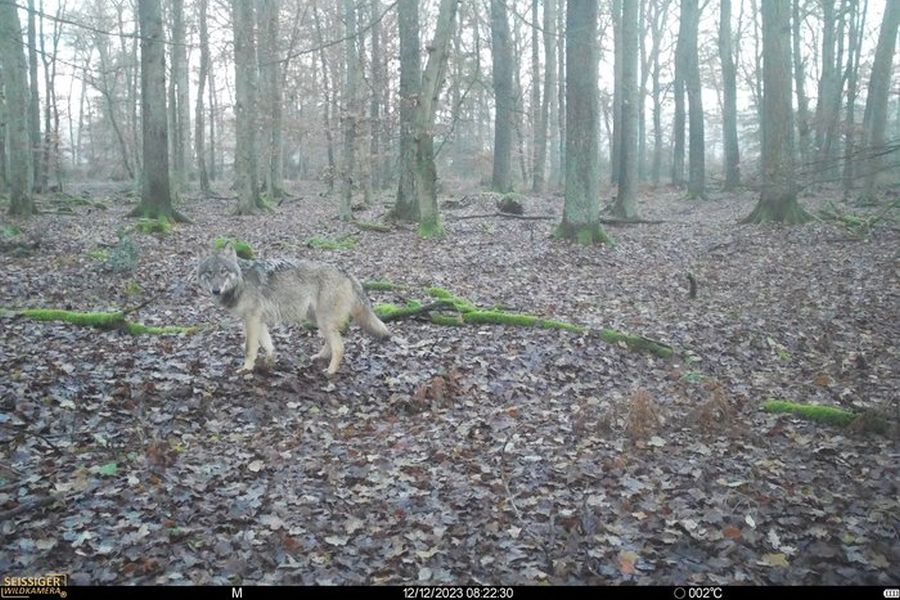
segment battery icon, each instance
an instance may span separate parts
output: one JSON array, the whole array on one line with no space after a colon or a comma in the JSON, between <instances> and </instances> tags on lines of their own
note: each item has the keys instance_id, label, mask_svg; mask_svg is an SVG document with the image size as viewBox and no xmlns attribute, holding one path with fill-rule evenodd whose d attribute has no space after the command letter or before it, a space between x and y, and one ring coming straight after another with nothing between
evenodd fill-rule
<instances>
[{"instance_id":1,"label":"battery icon","mask_svg":"<svg viewBox=\"0 0 900 600\"><path fill-rule=\"evenodd\" d=\"M895 599L900 598L900 589L896 588L886 588L883 592L884 598L889 599Z\"/></svg>"}]
</instances>

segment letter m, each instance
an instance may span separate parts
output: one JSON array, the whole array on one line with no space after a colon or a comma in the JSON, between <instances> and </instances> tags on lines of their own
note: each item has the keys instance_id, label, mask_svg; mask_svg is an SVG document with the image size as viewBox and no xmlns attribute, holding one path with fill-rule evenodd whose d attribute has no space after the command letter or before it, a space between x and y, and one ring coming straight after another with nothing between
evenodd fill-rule
<instances>
[{"instance_id":1,"label":"letter m","mask_svg":"<svg viewBox=\"0 0 900 600\"><path fill-rule=\"evenodd\" d=\"M233 586L232 591L232 598L235 599L241 599L242 597L242 587L234 588Z\"/></svg>"}]
</instances>

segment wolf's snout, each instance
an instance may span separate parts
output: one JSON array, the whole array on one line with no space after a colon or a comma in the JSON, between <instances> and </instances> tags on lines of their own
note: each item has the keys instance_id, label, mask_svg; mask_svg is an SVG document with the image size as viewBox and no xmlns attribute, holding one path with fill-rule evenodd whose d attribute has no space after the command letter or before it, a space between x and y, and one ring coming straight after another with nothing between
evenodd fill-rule
<instances>
[{"instance_id":1,"label":"wolf's snout","mask_svg":"<svg viewBox=\"0 0 900 600\"><path fill-rule=\"evenodd\" d=\"M219 288L215 288L211 290L211 293L216 296L217 296L220 294L221 290Z\"/></svg>"}]
</instances>

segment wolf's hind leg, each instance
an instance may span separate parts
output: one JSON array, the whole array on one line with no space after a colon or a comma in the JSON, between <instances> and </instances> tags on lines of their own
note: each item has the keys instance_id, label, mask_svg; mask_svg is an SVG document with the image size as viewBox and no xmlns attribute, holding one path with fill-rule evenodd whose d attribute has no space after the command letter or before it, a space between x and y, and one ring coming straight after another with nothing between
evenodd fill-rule
<instances>
[{"instance_id":1,"label":"wolf's hind leg","mask_svg":"<svg viewBox=\"0 0 900 600\"><path fill-rule=\"evenodd\" d=\"M336 329L330 327L324 331L326 346L330 348L330 362L325 372L329 375L334 375L337 371L344 354L344 349L342 340L340 334Z\"/></svg>"},{"instance_id":2,"label":"wolf's hind leg","mask_svg":"<svg viewBox=\"0 0 900 600\"><path fill-rule=\"evenodd\" d=\"M260 345L265 352L265 362L267 366L272 366L275 361L275 352L273 343L266 324L262 323L260 328L259 341Z\"/></svg>"},{"instance_id":3,"label":"wolf's hind leg","mask_svg":"<svg viewBox=\"0 0 900 600\"><path fill-rule=\"evenodd\" d=\"M323 344L323 346L319 352L311 358L315 361L318 360L327 360L331 358L331 349L329 344L327 340Z\"/></svg>"},{"instance_id":4,"label":"wolf's hind leg","mask_svg":"<svg viewBox=\"0 0 900 600\"><path fill-rule=\"evenodd\" d=\"M237 372L252 372L254 368L258 352L260 333L263 325L258 318L250 317L244 320L245 338L245 358L243 366Z\"/></svg>"}]
</instances>

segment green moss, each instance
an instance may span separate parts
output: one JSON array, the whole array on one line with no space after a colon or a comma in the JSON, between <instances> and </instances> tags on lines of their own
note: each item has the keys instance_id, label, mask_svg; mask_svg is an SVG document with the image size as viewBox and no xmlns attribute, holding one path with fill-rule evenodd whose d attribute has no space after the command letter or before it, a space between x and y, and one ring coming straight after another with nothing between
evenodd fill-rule
<instances>
[{"instance_id":1,"label":"green moss","mask_svg":"<svg viewBox=\"0 0 900 600\"><path fill-rule=\"evenodd\" d=\"M121 312L81 312L53 309L24 309L13 314L41 321L60 321L80 326L94 327L103 330L124 329L133 335L146 334L159 334L190 333L197 330L197 326L171 326L155 327L127 321Z\"/></svg>"},{"instance_id":2,"label":"green moss","mask_svg":"<svg viewBox=\"0 0 900 600\"><path fill-rule=\"evenodd\" d=\"M578 225L564 222L557 227L554 233L555 239L563 239L576 242L581 245L587 246L597 244L606 244L613 245L613 240L605 231L599 223L593 225L589 224Z\"/></svg>"},{"instance_id":3,"label":"green moss","mask_svg":"<svg viewBox=\"0 0 900 600\"><path fill-rule=\"evenodd\" d=\"M381 318L400 319L415 313L421 306L419 303L409 303L405 306L401 306L391 303L385 303L383 304L378 304L373 307L374 312Z\"/></svg>"},{"instance_id":4,"label":"green moss","mask_svg":"<svg viewBox=\"0 0 900 600\"><path fill-rule=\"evenodd\" d=\"M21 229L15 225L9 224L3 224L0 228L0 237L5 238L12 238L17 236L23 233Z\"/></svg>"},{"instance_id":5,"label":"green moss","mask_svg":"<svg viewBox=\"0 0 900 600\"><path fill-rule=\"evenodd\" d=\"M22 316L41 321L62 321L81 326L88 326L103 329L113 329L125 324L124 315L118 312L78 312L54 309L25 309L17 313Z\"/></svg>"},{"instance_id":6,"label":"green moss","mask_svg":"<svg viewBox=\"0 0 900 600\"><path fill-rule=\"evenodd\" d=\"M157 233L163 235L169 234L172 230L172 222L164 214L157 219L147 218L140 218L134 226L134 231L145 234L150 234Z\"/></svg>"},{"instance_id":7,"label":"green moss","mask_svg":"<svg viewBox=\"0 0 900 600\"><path fill-rule=\"evenodd\" d=\"M444 237L446 232L438 216L436 216L425 220L419 223L418 232L419 237L423 239L439 239Z\"/></svg>"},{"instance_id":8,"label":"green moss","mask_svg":"<svg viewBox=\"0 0 900 600\"><path fill-rule=\"evenodd\" d=\"M105 262L109 257L109 251L100 247L99 249L93 249L87 252L87 255L91 258L98 261Z\"/></svg>"},{"instance_id":9,"label":"green moss","mask_svg":"<svg viewBox=\"0 0 900 600\"><path fill-rule=\"evenodd\" d=\"M131 280L126 283L123 287L123 293L128 296L134 296L140 294L142 291L142 287L137 281Z\"/></svg>"},{"instance_id":10,"label":"green moss","mask_svg":"<svg viewBox=\"0 0 900 600\"><path fill-rule=\"evenodd\" d=\"M453 305L456 310L462 313L465 313L477 310L477 307L471 302L463 298L457 296L445 289L438 287L431 287L426 290L426 293L431 297L449 302Z\"/></svg>"},{"instance_id":11,"label":"green moss","mask_svg":"<svg viewBox=\"0 0 900 600\"><path fill-rule=\"evenodd\" d=\"M766 412L775 413L791 413L815 422L837 426L847 426L855 421L858 415L849 411L837 408L812 404L802 404L788 401L776 400L769 400L762 405L762 409Z\"/></svg>"},{"instance_id":12,"label":"green moss","mask_svg":"<svg viewBox=\"0 0 900 600\"><path fill-rule=\"evenodd\" d=\"M433 323L444 326L461 326L466 324L461 316L457 315L432 314L430 319Z\"/></svg>"},{"instance_id":13,"label":"green moss","mask_svg":"<svg viewBox=\"0 0 900 600\"><path fill-rule=\"evenodd\" d=\"M231 237L218 237L214 242L214 248L218 250L224 249L229 244L234 248L236 255L240 258L248 260L252 260L255 256L254 252L250 244L242 240Z\"/></svg>"},{"instance_id":14,"label":"green moss","mask_svg":"<svg viewBox=\"0 0 900 600\"><path fill-rule=\"evenodd\" d=\"M564 322L546 319L532 315L493 310L484 310L478 309L462 313L462 320L467 323L478 324L496 324L526 327L538 327L546 329L560 329L575 332L584 332L584 327Z\"/></svg>"},{"instance_id":15,"label":"green moss","mask_svg":"<svg viewBox=\"0 0 900 600\"><path fill-rule=\"evenodd\" d=\"M357 244L357 239L351 236L345 236L341 238L335 239L319 236L315 236L306 240L306 246L327 250L353 249Z\"/></svg>"},{"instance_id":16,"label":"green moss","mask_svg":"<svg viewBox=\"0 0 900 600\"><path fill-rule=\"evenodd\" d=\"M363 289L370 291L394 291L402 288L401 286L386 280L371 280L363 283Z\"/></svg>"},{"instance_id":17,"label":"green moss","mask_svg":"<svg viewBox=\"0 0 900 600\"><path fill-rule=\"evenodd\" d=\"M607 329L603 329L600 333L600 338L609 343L614 344L619 342L623 342L632 350L649 352L663 358L670 358L674 352L672 348L642 337L623 333L615 330Z\"/></svg>"}]
</instances>

